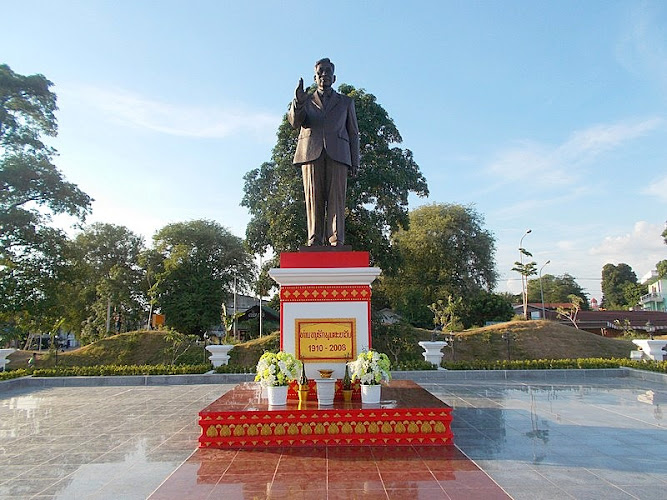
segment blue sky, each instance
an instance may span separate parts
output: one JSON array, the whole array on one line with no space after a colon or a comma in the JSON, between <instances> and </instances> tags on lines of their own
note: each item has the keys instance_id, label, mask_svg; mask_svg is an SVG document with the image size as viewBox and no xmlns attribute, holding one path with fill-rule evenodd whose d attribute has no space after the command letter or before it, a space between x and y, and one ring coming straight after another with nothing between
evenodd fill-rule
<instances>
[{"instance_id":1,"label":"blue sky","mask_svg":"<svg viewBox=\"0 0 667 500\"><path fill-rule=\"evenodd\" d=\"M542 274L570 273L591 296L600 299L599 276L604 263L628 263L640 278L667 256L661 236L667 217L667 3L657 1L368 1L329 3L325 13L314 3L283 1L42 1L2 2L3 27L0 31L0 61L21 74L43 73L52 81L59 100L59 136L53 143L60 153L57 163L64 175L96 200L91 220L121 224L149 238L166 223L201 218L216 220L242 238L250 215L240 204L244 174L270 158L276 130L300 76L310 82L314 60L327 56L336 63L337 83L348 83L374 94L394 120L429 183L429 199L411 198L411 208L430 202L473 204L497 239L498 291L520 291L519 276L511 271L521 236L532 228L524 243L540 267L550 259Z\"/></svg>"}]
</instances>

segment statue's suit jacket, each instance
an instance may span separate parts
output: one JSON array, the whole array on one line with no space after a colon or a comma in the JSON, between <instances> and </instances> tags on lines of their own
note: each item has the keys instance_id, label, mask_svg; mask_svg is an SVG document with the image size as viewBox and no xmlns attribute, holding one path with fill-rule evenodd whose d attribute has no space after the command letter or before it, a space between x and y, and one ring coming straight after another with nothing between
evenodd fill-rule
<instances>
[{"instance_id":1,"label":"statue's suit jacket","mask_svg":"<svg viewBox=\"0 0 667 500\"><path fill-rule=\"evenodd\" d=\"M350 97L332 91L325 108L320 99L318 92L311 94L303 105L299 107L294 99L288 112L288 120L294 129L301 127L293 163L299 165L313 162L320 157L324 149L333 160L347 165L356 171L359 165L360 158L359 133L354 103Z\"/></svg>"}]
</instances>

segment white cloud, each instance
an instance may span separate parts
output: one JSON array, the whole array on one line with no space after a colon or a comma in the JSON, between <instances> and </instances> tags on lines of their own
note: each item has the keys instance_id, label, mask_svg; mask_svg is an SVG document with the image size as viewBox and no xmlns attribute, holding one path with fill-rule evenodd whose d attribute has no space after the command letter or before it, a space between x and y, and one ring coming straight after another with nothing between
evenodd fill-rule
<instances>
[{"instance_id":1,"label":"white cloud","mask_svg":"<svg viewBox=\"0 0 667 500\"><path fill-rule=\"evenodd\" d=\"M642 192L644 194L657 197L661 202L667 202L667 174L661 178L658 178L652 181Z\"/></svg>"},{"instance_id":2,"label":"white cloud","mask_svg":"<svg viewBox=\"0 0 667 500\"><path fill-rule=\"evenodd\" d=\"M643 221L639 221L634 224L631 232L622 235L610 236L605 237L601 243L589 250L589 255L596 259L601 267L608 263L616 264L625 263L631 266L639 278L654 268L657 262L666 258L667 251L660 233L665 229L659 224L653 224Z\"/></svg>"},{"instance_id":3,"label":"white cloud","mask_svg":"<svg viewBox=\"0 0 667 500\"><path fill-rule=\"evenodd\" d=\"M603 153L620 146L626 142L645 135L663 125L664 119L656 117L639 120L630 120L623 122L608 124L598 124L582 130L574 131L566 141L559 145L546 145L531 141L518 142L513 146L499 152L487 168L487 172L500 178L506 183L526 182L530 181L531 188L549 188L576 183L579 179L584 167L592 162Z\"/></svg>"},{"instance_id":4,"label":"white cloud","mask_svg":"<svg viewBox=\"0 0 667 500\"><path fill-rule=\"evenodd\" d=\"M254 110L244 109L240 106L223 108L217 107L190 107L186 105L166 103L155 100L124 90L83 86L75 88L67 88L60 92L69 98L79 100L88 107L98 110L111 120L123 126L143 128L163 134L186 137L211 138L224 138L237 134L252 133L269 140L273 139L281 118L272 114Z\"/></svg>"}]
</instances>

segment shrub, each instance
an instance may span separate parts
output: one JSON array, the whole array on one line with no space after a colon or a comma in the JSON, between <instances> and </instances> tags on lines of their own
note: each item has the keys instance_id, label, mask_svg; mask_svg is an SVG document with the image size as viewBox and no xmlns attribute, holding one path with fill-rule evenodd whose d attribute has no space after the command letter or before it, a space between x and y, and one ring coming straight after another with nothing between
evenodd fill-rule
<instances>
[{"instance_id":1,"label":"shrub","mask_svg":"<svg viewBox=\"0 0 667 500\"><path fill-rule=\"evenodd\" d=\"M423 360L411 360L403 362L400 362L396 365L392 365L392 370L401 371L411 371L432 370L436 370L437 368L435 365L422 359Z\"/></svg>"},{"instance_id":2,"label":"shrub","mask_svg":"<svg viewBox=\"0 0 667 500\"><path fill-rule=\"evenodd\" d=\"M30 375L30 370L24 369L17 369L13 370L0 372L0 381L12 379Z\"/></svg>"},{"instance_id":3,"label":"shrub","mask_svg":"<svg viewBox=\"0 0 667 500\"><path fill-rule=\"evenodd\" d=\"M559 359L517 360L509 361L505 360L497 361L470 361L444 362L441 366L451 370L520 370L553 369L601 369L610 368L629 367L637 369L667 373L667 361L638 361L622 358L607 359L599 358L581 358L577 359Z\"/></svg>"},{"instance_id":4,"label":"shrub","mask_svg":"<svg viewBox=\"0 0 667 500\"><path fill-rule=\"evenodd\" d=\"M94 376L120 376L143 375L165 375L188 374L198 374L205 373L210 370L210 364L190 365L111 365L58 367L33 370L33 376L40 377Z\"/></svg>"},{"instance_id":5,"label":"shrub","mask_svg":"<svg viewBox=\"0 0 667 500\"><path fill-rule=\"evenodd\" d=\"M255 374L256 366L238 365L221 365L215 369L215 372L223 374L225 373L230 374Z\"/></svg>"}]
</instances>

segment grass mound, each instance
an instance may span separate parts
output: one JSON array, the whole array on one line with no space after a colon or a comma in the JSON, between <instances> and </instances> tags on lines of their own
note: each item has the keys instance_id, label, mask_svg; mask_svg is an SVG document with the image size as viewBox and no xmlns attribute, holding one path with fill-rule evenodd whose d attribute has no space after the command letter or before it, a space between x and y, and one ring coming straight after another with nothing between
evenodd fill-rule
<instances>
[{"instance_id":1,"label":"grass mound","mask_svg":"<svg viewBox=\"0 0 667 500\"><path fill-rule=\"evenodd\" d=\"M508 359L507 342L502 338L505 333L510 335L510 358L519 360L540 359L614 358L628 358L631 350L636 348L630 340L624 339L605 337L551 321L541 320L532 321L513 321L466 331L460 333L461 341L457 341L454 348L457 361L465 360L469 361L476 360L491 361ZM453 360L452 349L444 348L445 359L449 361Z\"/></svg>"},{"instance_id":2,"label":"grass mound","mask_svg":"<svg viewBox=\"0 0 667 500\"><path fill-rule=\"evenodd\" d=\"M551 321L515 321L460 332L453 350L450 346L443 349L445 361L475 361L486 362L508 360L507 342L501 337L508 332L510 336L510 356L512 360L563 359L592 358L628 358L630 351L636 348L629 340L603 337ZM162 331L137 331L112 336L75 350L58 354L58 366L134 365L171 365L173 358L173 345ZM392 342L390 338L374 335L374 347L387 353L394 363L413 363L423 360L422 349L416 344L420 340L431 340L431 331L403 325L395 332L405 341L397 344ZM279 331L238 345L230 352L230 366L255 366L262 352L279 350ZM193 364L208 363L208 354L202 345L193 345L183 355L176 359L175 364ZM9 369L26 368L31 351L17 351L11 355ZM55 357L44 352L38 358L35 368L47 368L55 365Z\"/></svg>"}]
</instances>

